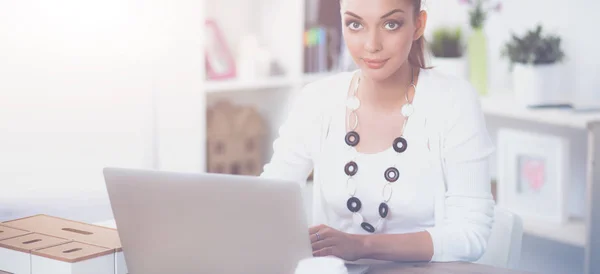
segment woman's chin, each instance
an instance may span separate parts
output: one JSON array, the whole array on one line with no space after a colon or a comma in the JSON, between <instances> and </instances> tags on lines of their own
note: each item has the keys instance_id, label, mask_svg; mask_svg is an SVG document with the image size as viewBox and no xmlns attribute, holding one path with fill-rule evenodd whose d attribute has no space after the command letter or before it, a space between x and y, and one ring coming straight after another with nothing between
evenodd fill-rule
<instances>
[{"instance_id":1,"label":"woman's chin","mask_svg":"<svg viewBox=\"0 0 600 274\"><path fill-rule=\"evenodd\" d=\"M374 69L367 66L362 66L361 69L362 74L364 75L373 81L383 81L389 78L395 71L389 67L386 66L379 68Z\"/></svg>"}]
</instances>

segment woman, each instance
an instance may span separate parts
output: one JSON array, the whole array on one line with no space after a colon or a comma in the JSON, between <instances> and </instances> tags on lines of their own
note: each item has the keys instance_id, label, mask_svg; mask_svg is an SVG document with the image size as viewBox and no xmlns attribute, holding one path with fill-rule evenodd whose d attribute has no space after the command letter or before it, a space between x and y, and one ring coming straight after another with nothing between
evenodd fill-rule
<instances>
[{"instance_id":1,"label":"woman","mask_svg":"<svg viewBox=\"0 0 600 274\"><path fill-rule=\"evenodd\" d=\"M341 0L344 40L359 70L343 73L307 85L297 100L274 145L274 154L261 176L304 182L314 168L313 225L309 230L314 256L335 256L350 261L369 259L389 261L475 261L484 253L491 230L494 205L490 187L489 156L495 149L490 140L476 92L467 82L440 74L425 67L423 35L427 19L427 13L421 10L421 0Z\"/></svg>"}]
</instances>

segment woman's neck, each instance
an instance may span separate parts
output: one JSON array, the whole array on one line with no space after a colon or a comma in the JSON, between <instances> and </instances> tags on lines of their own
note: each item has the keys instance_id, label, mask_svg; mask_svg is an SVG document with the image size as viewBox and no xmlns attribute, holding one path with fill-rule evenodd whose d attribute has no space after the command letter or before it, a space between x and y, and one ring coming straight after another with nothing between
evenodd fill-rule
<instances>
[{"instance_id":1,"label":"woman's neck","mask_svg":"<svg viewBox=\"0 0 600 274\"><path fill-rule=\"evenodd\" d=\"M396 110L406 102L406 92L413 89L409 88L413 79L415 79L415 85L419 71L418 67L411 70L411 66L407 63L385 80L381 81L374 81L366 77L361 78L361 84L360 93L362 93L361 100L367 102L372 105L385 111L392 111ZM412 99L413 94L408 94L408 98Z\"/></svg>"}]
</instances>

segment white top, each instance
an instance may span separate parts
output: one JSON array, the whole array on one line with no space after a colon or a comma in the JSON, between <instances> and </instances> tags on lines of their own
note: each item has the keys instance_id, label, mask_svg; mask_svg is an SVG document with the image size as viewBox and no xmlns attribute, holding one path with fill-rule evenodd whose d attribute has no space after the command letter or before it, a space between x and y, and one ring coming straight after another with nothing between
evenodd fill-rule
<instances>
[{"instance_id":1,"label":"white top","mask_svg":"<svg viewBox=\"0 0 600 274\"><path fill-rule=\"evenodd\" d=\"M431 181L422 179L418 176L421 171L413 161L425 153L426 143L422 133L418 133L418 127L412 126L413 119L409 118L404 134L409 148L401 155L394 150L391 143L385 151L378 153L361 153L346 144L344 140L346 133L346 105L339 105L332 113L332 118L328 125L329 129L324 140L327 160L321 161L320 184L320 191L326 205L324 212L329 225L336 229L353 234L369 234L360 226L363 220L377 228L376 233L407 233L420 231L434 225L434 196L431 190L434 185ZM392 166L396 167L400 174L398 180L385 189L387 182L384 176L385 170ZM347 202L353 192L362 204L359 214L352 214L347 207ZM344 171L345 164L352 160L357 163L358 171L351 181L348 177ZM391 194L390 200L386 203L390 208L389 213L384 222L379 216L379 204Z\"/></svg>"},{"instance_id":2,"label":"white top","mask_svg":"<svg viewBox=\"0 0 600 274\"><path fill-rule=\"evenodd\" d=\"M390 214L382 227L375 233L404 233L428 230L433 240L434 250L432 261L476 261L484 253L491 230L495 204L491 193L489 167L489 158L495 148L490 140L477 94L468 82L440 74L434 70L422 70L413 102L415 110L408 120L404 135L408 143L408 150L399 156L391 147L384 152L373 154L360 154L356 159L360 171L355 176L357 188L356 195L363 203L361 214L369 223L376 225L378 218L378 207L382 200L383 172L394 163L400 172L400 178L393 186L393 196L389 202ZM354 219L345 202L350 197L346 188L347 177L343 168L355 151L344 144L345 128L345 104L353 73L344 72L307 85L296 100L274 143L274 153L271 160L264 168L263 177L291 180L305 183L309 173L314 169L313 206L313 225L324 224L349 233L366 233Z\"/></svg>"}]
</instances>

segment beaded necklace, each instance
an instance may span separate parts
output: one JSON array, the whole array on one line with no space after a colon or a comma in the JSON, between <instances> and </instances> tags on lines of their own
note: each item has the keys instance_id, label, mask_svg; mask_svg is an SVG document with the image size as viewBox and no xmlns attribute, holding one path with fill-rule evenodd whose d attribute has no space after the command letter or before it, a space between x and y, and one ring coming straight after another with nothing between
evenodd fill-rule
<instances>
[{"instance_id":1,"label":"beaded necklace","mask_svg":"<svg viewBox=\"0 0 600 274\"><path fill-rule=\"evenodd\" d=\"M390 211L388 204L392 196L393 192L392 184L396 182L400 177L400 173L396 166L396 160L393 165L386 169L384 173L384 177L387 182L382 190L382 201L379 206L378 212L380 217L377 223L374 225L366 221L360 213L362 206L362 202L356 195L356 187L353 176L357 174L358 168L356 161L352 160L344 166L344 173L348 176L346 186L350 197L347 201L346 205L349 211L353 213L353 219L355 223L359 223L362 228L369 233L373 233L380 228ZM356 81L353 91L347 100L346 107L350 109L347 119L347 128L350 128L345 137L345 143L351 147L356 147L360 141L360 136L356 130L359 123L357 111L360 106L360 101L357 96L360 83L360 75ZM395 152L399 155L405 152L408 146L407 141L404 137L405 128L409 117L413 114L414 110L413 104L408 99L408 90L405 94L406 103L401 107L401 112L404 117L404 122L401 134L394 140L392 145ZM414 80L413 68L411 66L411 82L410 86L416 91L416 87ZM350 121L353 116L354 124L350 127Z\"/></svg>"}]
</instances>

